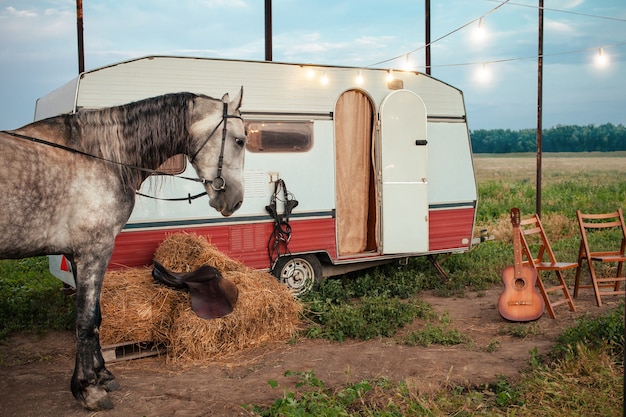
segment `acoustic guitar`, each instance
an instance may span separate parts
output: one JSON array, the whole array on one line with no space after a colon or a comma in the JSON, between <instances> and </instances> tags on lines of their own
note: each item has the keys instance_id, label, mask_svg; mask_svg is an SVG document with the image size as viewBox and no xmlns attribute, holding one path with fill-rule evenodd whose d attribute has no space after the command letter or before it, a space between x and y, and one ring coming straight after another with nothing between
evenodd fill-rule
<instances>
[{"instance_id":1,"label":"acoustic guitar","mask_svg":"<svg viewBox=\"0 0 626 417\"><path fill-rule=\"evenodd\" d=\"M500 296L498 302L498 310L501 316L508 320L517 322L532 321L540 318L543 314L545 305L543 298L535 286L537 278L535 270L531 267L522 265L522 258L520 238L520 213L518 208L512 208L510 212L511 221L513 228L514 256L514 266L510 266L505 269L502 274L502 279L505 286L505 290Z\"/></svg>"}]
</instances>

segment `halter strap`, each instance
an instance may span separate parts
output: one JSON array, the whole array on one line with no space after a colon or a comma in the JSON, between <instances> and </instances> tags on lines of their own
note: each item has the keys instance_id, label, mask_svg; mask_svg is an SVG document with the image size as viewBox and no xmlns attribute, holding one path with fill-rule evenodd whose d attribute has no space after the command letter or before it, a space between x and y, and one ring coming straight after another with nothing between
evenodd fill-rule
<instances>
[{"instance_id":1,"label":"halter strap","mask_svg":"<svg viewBox=\"0 0 626 417\"><path fill-rule=\"evenodd\" d=\"M224 124L222 131L222 138L220 152L218 159L218 168L216 177L210 182L212 187L216 191L222 191L225 187L225 180L221 175L222 171L226 137L227 133L227 119L232 118L243 120L241 116L228 114L228 103L224 102L223 105L223 111L222 120L220 121L206 138L201 145L190 158L190 162L193 163L198 154L204 147L222 124Z\"/></svg>"}]
</instances>

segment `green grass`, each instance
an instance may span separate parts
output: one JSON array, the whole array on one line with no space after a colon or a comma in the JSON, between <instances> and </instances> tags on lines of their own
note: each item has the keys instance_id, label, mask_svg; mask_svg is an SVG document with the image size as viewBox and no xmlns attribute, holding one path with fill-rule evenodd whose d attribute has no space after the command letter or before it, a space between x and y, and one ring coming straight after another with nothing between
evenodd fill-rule
<instances>
[{"instance_id":1,"label":"green grass","mask_svg":"<svg viewBox=\"0 0 626 417\"><path fill-rule=\"evenodd\" d=\"M30 331L41 332L51 329L72 329L74 325L75 310L74 299L61 292L62 282L52 276L48 271L47 257L41 257L18 260L0 260L0 341L16 331Z\"/></svg>"},{"instance_id":2,"label":"green grass","mask_svg":"<svg viewBox=\"0 0 626 417\"><path fill-rule=\"evenodd\" d=\"M626 182L622 173L613 175L605 174L592 178L588 174L575 175L569 179L549 182L543 186L541 195L542 203L541 214L559 213L571 219L575 219L577 209L587 213L601 213L615 211L618 207L626 207ZM513 181L506 179L489 180L479 183L479 200L477 220L478 224L488 224L492 221L508 214L511 207L518 207L522 213L531 214L535 212L536 206L536 183L528 179Z\"/></svg>"},{"instance_id":3,"label":"green grass","mask_svg":"<svg viewBox=\"0 0 626 417\"><path fill-rule=\"evenodd\" d=\"M466 343L471 341L468 337L464 335L459 331L446 325L436 325L438 324L427 323L424 329L417 331L413 331L407 334L401 342L407 345L412 346L418 345L423 346L429 346L435 344L446 346L451 346Z\"/></svg>"}]
</instances>

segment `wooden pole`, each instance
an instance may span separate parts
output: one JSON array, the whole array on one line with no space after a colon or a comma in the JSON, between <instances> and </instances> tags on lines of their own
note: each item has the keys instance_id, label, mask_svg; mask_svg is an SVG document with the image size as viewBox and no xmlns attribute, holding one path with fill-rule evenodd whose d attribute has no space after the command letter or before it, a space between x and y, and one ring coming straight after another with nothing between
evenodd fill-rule
<instances>
[{"instance_id":1,"label":"wooden pole","mask_svg":"<svg viewBox=\"0 0 626 417\"><path fill-rule=\"evenodd\" d=\"M539 217L541 217L541 213L542 171L542 86L543 64L543 23L544 15L543 0L539 0L539 11L538 34L538 62L537 107L537 130L536 134L537 142L537 160L536 183L536 212Z\"/></svg>"},{"instance_id":2,"label":"wooden pole","mask_svg":"<svg viewBox=\"0 0 626 417\"><path fill-rule=\"evenodd\" d=\"M430 0L425 0L425 70L427 75L431 75L431 57L430 42L431 44L430 35Z\"/></svg>"},{"instance_id":3,"label":"wooden pole","mask_svg":"<svg viewBox=\"0 0 626 417\"><path fill-rule=\"evenodd\" d=\"M83 31L83 7L82 0L76 0L77 29L78 49L78 70L79 74L84 72L85 68L84 63L84 54Z\"/></svg>"},{"instance_id":4,"label":"wooden pole","mask_svg":"<svg viewBox=\"0 0 626 417\"><path fill-rule=\"evenodd\" d=\"M272 40L272 0L265 0L265 61L273 61Z\"/></svg>"}]
</instances>

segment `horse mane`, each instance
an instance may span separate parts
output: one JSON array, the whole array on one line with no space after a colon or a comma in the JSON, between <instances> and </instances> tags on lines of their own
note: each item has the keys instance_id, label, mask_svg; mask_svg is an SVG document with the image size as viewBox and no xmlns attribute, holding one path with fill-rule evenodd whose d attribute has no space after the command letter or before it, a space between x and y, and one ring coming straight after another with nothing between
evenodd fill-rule
<instances>
[{"instance_id":1,"label":"horse mane","mask_svg":"<svg viewBox=\"0 0 626 417\"><path fill-rule=\"evenodd\" d=\"M124 164L155 169L169 157L179 153L189 154L188 127L190 123L189 104L198 96L191 93L177 93L159 96L114 107L99 109L79 110L74 117L74 127L78 134L76 145L84 152ZM117 169L125 185L136 189L147 174L127 166L118 165L113 169Z\"/></svg>"}]
</instances>

